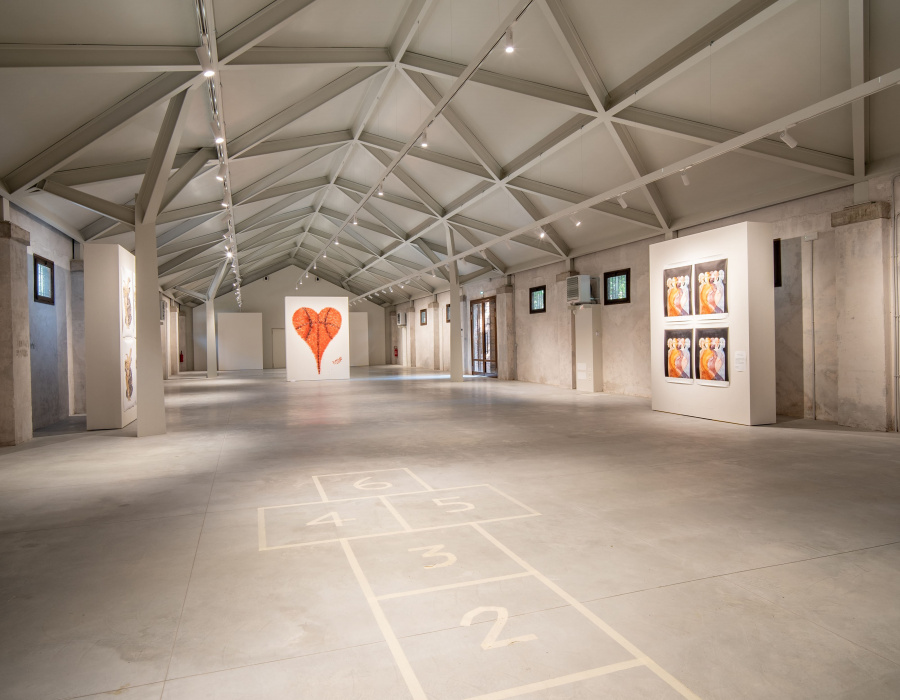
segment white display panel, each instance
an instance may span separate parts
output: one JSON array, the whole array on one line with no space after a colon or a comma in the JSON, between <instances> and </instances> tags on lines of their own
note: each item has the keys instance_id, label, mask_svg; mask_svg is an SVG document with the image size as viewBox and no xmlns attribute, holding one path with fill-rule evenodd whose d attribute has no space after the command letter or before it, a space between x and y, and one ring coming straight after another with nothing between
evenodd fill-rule
<instances>
[{"instance_id":1,"label":"white display panel","mask_svg":"<svg viewBox=\"0 0 900 700\"><path fill-rule=\"evenodd\" d=\"M137 365L136 334L135 271L135 257L120 246L112 244L87 244L85 248L85 320L86 396L87 426L89 430L120 428L134 421L137 415L136 373Z\"/></svg>"},{"instance_id":2,"label":"white display panel","mask_svg":"<svg viewBox=\"0 0 900 700\"><path fill-rule=\"evenodd\" d=\"M348 301L346 297L285 297L285 326L286 372L288 381L339 379L349 379L350 365L350 325Z\"/></svg>"},{"instance_id":3,"label":"white display panel","mask_svg":"<svg viewBox=\"0 0 900 700\"><path fill-rule=\"evenodd\" d=\"M746 222L650 245L651 325L651 365L652 409L748 425L775 423L774 281L772 231L768 224Z\"/></svg>"},{"instance_id":4,"label":"white display panel","mask_svg":"<svg viewBox=\"0 0 900 700\"><path fill-rule=\"evenodd\" d=\"M368 314L364 312L350 312L350 362L351 366L369 366L369 360Z\"/></svg>"},{"instance_id":5,"label":"white display panel","mask_svg":"<svg viewBox=\"0 0 900 700\"><path fill-rule=\"evenodd\" d=\"M262 313L220 313L217 317L217 327L218 369L225 370L263 369Z\"/></svg>"}]
</instances>

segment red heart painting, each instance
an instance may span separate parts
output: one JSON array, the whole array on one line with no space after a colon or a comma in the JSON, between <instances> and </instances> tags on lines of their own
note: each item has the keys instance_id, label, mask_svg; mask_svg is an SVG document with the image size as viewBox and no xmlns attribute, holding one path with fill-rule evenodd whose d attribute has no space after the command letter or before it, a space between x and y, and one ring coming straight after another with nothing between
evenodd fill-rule
<instances>
[{"instance_id":1,"label":"red heart painting","mask_svg":"<svg viewBox=\"0 0 900 700\"><path fill-rule=\"evenodd\" d=\"M318 312L306 306L295 311L292 317L294 327L299 336L306 341L316 358L318 374L321 374L321 361L325 351L331 340L335 338L341 328L342 320L340 312L331 307L327 307Z\"/></svg>"}]
</instances>

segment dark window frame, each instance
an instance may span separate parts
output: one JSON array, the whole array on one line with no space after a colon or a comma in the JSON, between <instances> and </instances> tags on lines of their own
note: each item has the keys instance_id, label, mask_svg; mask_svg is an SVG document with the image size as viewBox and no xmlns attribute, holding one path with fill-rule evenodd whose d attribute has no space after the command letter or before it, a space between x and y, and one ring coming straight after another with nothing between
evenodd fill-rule
<instances>
[{"instance_id":1,"label":"dark window frame","mask_svg":"<svg viewBox=\"0 0 900 700\"><path fill-rule=\"evenodd\" d=\"M451 305L447 303L445 308L446 310L446 317L445 321L448 323L452 322L451 321Z\"/></svg>"},{"instance_id":2,"label":"dark window frame","mask_svg":"<svg viewBox=\"0 0 900 700\"><path fill-rule=\"evenodd\" d=\"M421 309L419 313L420 315L420 326L424 326L427 325L427 309Z\"/></svg>"},{"instance_id":3,"label":"dark window frame","mask_svg":"<svg viewBox=\"0 0 900 700\"><path fill-rule=\"evenodd\" d=\"M774 277L774 286L777 288L782 286L782 254L781 239L777 238L773 240Z\"/></svg>"},{"instance_id":4,"label":"dark window frame","mask_svg":"<svg viewBox=\"0 0 900 700\"><path fill-rule=\"evenodd\" d=\"M50 305L55 305L55 264L50 260L38 255L33 255L33 296L35 302ZM50 271L50 297L45 297L40 295L38 289L38 270L40 266L47 267Z\"/></svg>"},{"instance_id":5,"label":"dark window frame","mask_svg":"<svg viewBox=\"0 0 900 700\"><path fill-rule=\"evenodd\" d=\"M603 287L604 305L626 304L631 302L631 268L617 270L604 272ZM610 299L608 295L608 279L615 277L620 277L625 276L626 296L621 299Z\"/></svg>"},{"instance_id":6,"label":"dark window frame","mask_svg":"<svg viewBox=\"0 0 900 700\"><path fill-rule=\"evenodd\" d=\"M529 289L529 314L544 313L547 311L547 296L546 285L540 285ZM543 303L541 308L537 309L534 308L534 295L539 292L543 292Z\"/></svg>"}]
</instances>

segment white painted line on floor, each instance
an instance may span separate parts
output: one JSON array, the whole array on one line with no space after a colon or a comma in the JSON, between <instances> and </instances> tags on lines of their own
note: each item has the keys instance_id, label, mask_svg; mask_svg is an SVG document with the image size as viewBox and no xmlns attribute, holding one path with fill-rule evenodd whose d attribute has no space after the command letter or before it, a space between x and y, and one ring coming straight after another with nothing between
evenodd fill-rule
<instances>
[{"instance_id":1,"label":"white painted line on floor","mask_svg":"<svg viewBox=\"0 0 900 700\"><path fill-rule=\"evenodd\" d=\"M415 474L408 468L403 469L414 479L422 485L425 489L430 491L434 489L423 480Z\"/></svg>"},{"instance_id":2,"label":"white painted line on floor","mask_svg":"<svg viewBox=\"0 0 900 700\"><path fill-rule=\"evenodd\" d=\"M498 494L519 506L535 515L540 515L540 513L529 507L493 486L491 485L485 485L494 491Z\"/></svg>"},{"instance_id":3,"label":"white painted line on floor","mask_svg":"<svg viewBox=\"0 0 900 700\"><path fill-rule=\"evenodd\" d=\"M451 584L442 585L433 587L383 595L377 597L377 600L386 600L399 598L464 587L533 576L531 572L526 571L513 574L475 580Z\"/></svg>"},{"instance_id":4,"label":"white painted line on floor","mask_svg":"<svg viewBox=\"0 0 900 700\"><path fill-rule=\"evenodd\" d=\"M509 689L472 697L468 700L502 700L573 683L645 665L643 661L635 659L605 666L590 670L572 674Z\"/></svg>"},{"instance_id":5,"label":"white painted line on floor","mask_svg":"<svg viewBox=\"0 0 900 700\"><path fill-rule=\"evenodd\" d=\"M324 503L333 504L356 501L377 499L382 497L378 495L366 495L368 496L347 497L349 498L314 501L310 502L295 503L262 507L268 509L288 508L297 506L320 505ZM387 496L391 496L414 495L428 493L434 489L429 490L384 494Z\"/></svg>"},{"instance_id":6,"label":"white painted line on floor","mask_svg":"<svg viewBox=\"0 0 900 700\"><path fill-rule=\"evenodd\" d=\"M535 514L528 513L526 514L484 520L445 524L422 528L415 528L408 531L404 530L400 530L376 533L339 538L326 539L314 541L279 545L267 546L265 551L269 551L288 548L310 546L319 544L339 542L344 539L349 540L367 539L388 536L392 535L425 532L454 527L462 527L488 523L535 517Z\"/></svg>"},{"instance_id":7,"label":"white painted line on floor","mask_svg":"<svg viewBox=\"0 0 900 700\"><path fill-rule=\"evenodd\" d=\"M350 545L346 539L341 539L341 545L360 586L368 602L373 614L414 700L428 700L425 692L418 680L393 630L388 622Z\"/></svg>"},{"instance_id":8,"label":"white painted line on floor","mask_svg":"<svg viewBox=\"0 0 900 700\"><path fill-rule=\"evenodd\" d=\"M396 509L390 501L384 496L379 496L381 500L386 507L397 520L406 531L411 531L412 529L408 523Z\"/></svg>"},{"instance_id":9,"label":"white painted line on floor","mask_svg":"<svg viewBox=\"0 0 900 700\"><path fill-rule=\"evenodd\" d=\"M337 473L319 474L312 478L334 476L340 476L360 474L378 473L382 472L399 471L409 471L404 468L390 468L386 469L367 470L359 471L354 471Z\"/></svg>"},{"instance_id":10,"label":"white painted line on floor","mask_svg":"<svg viewBox=\"0 0 900 700\"><path fill-rule=\"evenodd\" d=\"M476 523L472 523L472 527L480 533L524 569L532 573L536 578L562 598L615 641L628 651L683 697L689 700L700 700L700 698L636 647L623 636L580 602L509 549Z\"/></svg>"},{"instance_id":11,"label":"white painted line on floor","mask_svg":"<svg viewBox=\"0 0 900 700\"><path fill-rule=\"evenodd\" d=\"M312 479L318 491L320 496L321 502L328 502L329 500L320 482L319 481L318 476L314 475L313 474Z\"/></svg>"}]
</instances>

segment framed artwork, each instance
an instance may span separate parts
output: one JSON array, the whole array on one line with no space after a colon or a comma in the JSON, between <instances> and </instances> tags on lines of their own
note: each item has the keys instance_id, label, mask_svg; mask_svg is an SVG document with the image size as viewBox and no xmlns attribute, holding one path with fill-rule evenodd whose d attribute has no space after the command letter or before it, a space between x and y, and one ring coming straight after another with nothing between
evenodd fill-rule
<instances>
[{"instance_id":1,"label":"framed artwork","mask_svg":"<svg viewBox=\"0 0 900 700\"><path fill-rule=\"evenodd\" d=\"M123 374L122 391L122 408L123 412L128 410L136 405L136 341L132 338L125 338L121 343L122 357L120 370Z\"/></svg>"},{"instance_id":2,"label":"framed artwork","mask_svg":"<svg viewBox=\"0 0 900 700\"><path fill-rule=\"evenodd\" d=\"M728 357L728 328L722 327L702 328L695 329L694 336L695 358L695 374L698 384L711 386L728 387L730 372Z\"/></svg>"},{"instance_id":3,"label":"framed artwork","mask_svg":"<svg viewBox=\"0 0 900 700\"><path fill-rule=\"evenodd\" d=\"M630 303L630 268L621 270L604 272L604 305Z\"/></svg>"},{"instance_id":4,"label":"framed artwork","mask_svg":"<svg viewBox=\"0 0 900 700\"><path fill-rule=\"evenodd\" d=\"M134 272L124 267L120 267L120 291L121 295L120 304L121 326L121 334L123 338L133 338L137 336L135 332L136 326L135 289Z\"/></svg>"},{"instance_id":5,"label":"framed artwork","mask_svg":"<svg viewBox=\"0 0 900 700\"><path fill-rule=\"evenodd\" d=\"M694 264L694 287L695 291L694 306L696 314L702 316L711 316L715 318L724 318L728 311L727 304L727 258Z\"/></svg>"},{"instance_id":6,"label":"framed artwork","mask_svg":"<svg viewBox=\"0 0 900 700\"><path fill-rule=\"evenodd\" d=\"M693 329L665 329L665 338L664 376L668 382L693 384L693 364L692 359Z\"/></svg>"},{"instance_id":7,"label":"framed artwork","mask_svg":"<svg viewBox=\"0 0 900 700\"><path fill-rule=\"evenodd\" d=\"M308 380L349 379L350 370L349 313L347 297L285 297L286 376L288 381Z\"/></svg>"},{"instance_id":8,"label":"framed artwork","mask_svg":"<svg viewBox=\"0 0 900 700\"><path fill-rule=\"evenodd\" d=\"M682 317L692 315L692 296L691 292L692 278L692 266L686 265L665 269L663 273L664 281L664 317L669 318Z\"/></svg>"}]
</instances>

